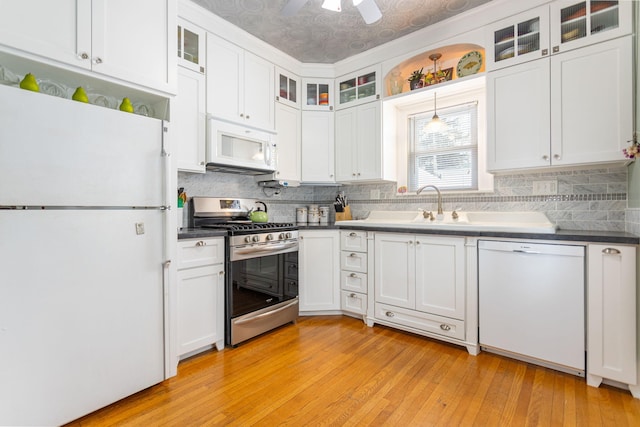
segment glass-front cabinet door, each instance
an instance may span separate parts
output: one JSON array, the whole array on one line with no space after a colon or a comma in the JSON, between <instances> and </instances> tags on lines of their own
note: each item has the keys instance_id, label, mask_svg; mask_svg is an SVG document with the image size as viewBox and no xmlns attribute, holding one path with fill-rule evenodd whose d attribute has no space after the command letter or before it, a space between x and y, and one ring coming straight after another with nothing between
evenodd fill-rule
<instances>
[{"instance_id":1,"label":"glass-front cabinet door","mask_svg":"<svg viewBox=\"0 0 640 427\"><path fill-rule=\"evenodd\" d=\"M498 22L490 26L487 33L487 44L488 48L486 53L487 63L487 70L492 70L525 62L549 55L549 11L548 6L543 6Z\"/></svg>"},{"instance_id":2,"label":"glass-front cabinet door","mask_svg":"<svg viewBox=\"0 0 640 427\"><path fill-rule=\"evenodd\" d=\"M300 95L300 83L299 85L300 78L287 71L280 69L276 69L276 101L296 108L300 108L300 101L299 103Z\"/></svg>"},{"instance_id":3,"label":"glass-front cabinet door","mask_svg":"<svg viewBox=\"0 0 640 427\"><path fill-rule=\"evenodd\" d=\"M205 38L205 31L182 19L178 18L177 37L177 44L178 64L185 67L201 73L205 73L205 52L204 48Z\"/></svg>"},{"instance_id":4,"label":"glass-front cabinet door","mask_svg":"<svg viewBox=\"0 0 640 427\"><path fill-rule=\"evenodd\" d=\"M333 80L329 79L320 79L303 79L303 92L304 99L303 108L304 110L327 111L332 111L334 107L333 92Z\"/></svg>"},{"instance_id":5,"label":"glass-front cabinet door","mask_svg":"<svg viewBox=\"0 0 640 427\"><path fill-rule=\"evenodd\" d=\"M633 21L633 1L616 1L587 0L583 1L569 0L559 0L551 4L551 39L552 53L557 53L616 38L624 35L631 34Z\"/></svg>"},{"instance_id":6,"label":"glass-front cabinet door","mask_svg":"<svg viewBox=\"0 0 640 427\"><path fill-rule=\"evenodd\" d=\"M344 108L372 101L380 98L380 86L381 73L378 67L374 68L366 69L336 79L337 108Z\"/></svg>"}]
</instances>

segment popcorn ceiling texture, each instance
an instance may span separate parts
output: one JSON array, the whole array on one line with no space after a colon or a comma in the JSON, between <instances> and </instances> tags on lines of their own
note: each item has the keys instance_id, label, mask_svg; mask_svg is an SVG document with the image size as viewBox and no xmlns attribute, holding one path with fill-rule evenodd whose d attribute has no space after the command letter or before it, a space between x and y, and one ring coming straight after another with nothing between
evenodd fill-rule
<instances>
[{"instance_id":1,"label":"popcorn ceiling texture","mask_svg":"<svg viewBox=\"0 0 640 427\"><path fill-rule=\"evenodd\" d=\"M490 193L443 193L444 210L485 211L542 211L561 229L581 230L627 231L640 236L640 209L627 209L627 167L619 167L537 173L521 173L495 176L494 191ZM396 183L346 185L338 187L320 186L306 186L282 189L276 196L273 189L263 189L256 184L253 177L240 175L211 172L204 174L192 174L180 172L178 178L179 186L184 187L189 196L237 197L260 199L268 205L270 221L295 222L295 207L312 204L331 205L339 191L345 191L355 218L365 218L371 210L416 210L421 209L436 210L436 193L428 189L418 196L396 194ZM533 196L533 183L537 180L558 180L558 194L549 196ZM381 199L371 199L371 190L379 190Z\"/></svg>"}]
</instances>

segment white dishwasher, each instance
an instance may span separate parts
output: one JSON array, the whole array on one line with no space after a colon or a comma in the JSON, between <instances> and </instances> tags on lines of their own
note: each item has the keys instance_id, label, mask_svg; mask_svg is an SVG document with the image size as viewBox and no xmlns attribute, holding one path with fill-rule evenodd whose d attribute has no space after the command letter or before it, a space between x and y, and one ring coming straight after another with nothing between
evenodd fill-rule
<instances>
[{"instance_id":1,"label":"white dishwasher","mask_svg":"<svg viewBox=\"0 0 640 427\"><path fill-rule=\"evenodd\" d=\"M585 376L585 247L580 246L532 243L524 242L483 240L478 242L479 306L479 341L482 349L581 376Z\"/></svg>"}]
</instances>

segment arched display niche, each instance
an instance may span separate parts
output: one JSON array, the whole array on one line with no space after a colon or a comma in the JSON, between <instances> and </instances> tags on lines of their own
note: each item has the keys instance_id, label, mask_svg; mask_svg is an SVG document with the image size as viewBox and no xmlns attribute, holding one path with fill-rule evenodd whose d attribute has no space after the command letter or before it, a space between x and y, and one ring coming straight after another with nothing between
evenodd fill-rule
<instances>
[{"instance_id":1,"label":"arched display niche","mask_svg":"<svg viewBox=\"0 0 640 427\"><path fill-rule=\"evenodd\" d=\"M403 61L391 69L384 77L384 89L385 97L400 95L421 90L425 88L430 88L435 85L444 83L434 83L428 86L411 91L408 79L414 71L422 68L425 75L429 72L434 72L434 55L441 54L440 58L436 61L436 69L447 70L451 69L451 74L447 76L445 83L454 80L485 71L485 51L483 47L477 44L461 43L444 46L429 50L414 56ZM398 82L402 82L401 88L401 92L395 94L392 90L394 81ZM471 52L479 52L481 59L481 63L479 69L474 63L477 59L478 55ZM458 75L458 65L461 65L462 76Z\"/></svg>"}]
</instances>

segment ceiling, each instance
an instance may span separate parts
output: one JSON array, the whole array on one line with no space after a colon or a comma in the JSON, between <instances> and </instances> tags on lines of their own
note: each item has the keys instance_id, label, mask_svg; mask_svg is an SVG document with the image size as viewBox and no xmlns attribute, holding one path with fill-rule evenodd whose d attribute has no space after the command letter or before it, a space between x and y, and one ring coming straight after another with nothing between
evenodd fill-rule
<instances>
[{"instance_id":1,"label":"ceiling","mask_svg":"<svg viewBox=\"0 0 640 427\"><path fill-rule=\"evenodd\" d=\"M365 24L359 12L353 5L351 0L342 0L342 12L334 12L326 10L321 7L323 0L310 0L292 17L282 17L279 12L289 0L191 0L195 3L302 62L307 63L334 63L456 15L490 1L491 0L375 0L383 16L378 22L369 25Z\"/></svg>"}]
</instances>

